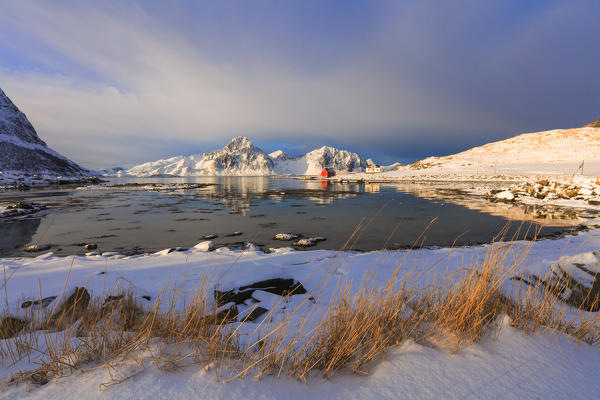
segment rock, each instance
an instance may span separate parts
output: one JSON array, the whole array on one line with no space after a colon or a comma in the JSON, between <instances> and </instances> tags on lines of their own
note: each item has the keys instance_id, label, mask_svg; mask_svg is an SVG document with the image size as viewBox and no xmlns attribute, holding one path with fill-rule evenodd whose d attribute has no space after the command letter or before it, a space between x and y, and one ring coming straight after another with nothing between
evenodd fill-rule
<instances>
[{"instance_id":1,"label":"rock","mask_svg":"<svg viewBox=\"0 0 600 400\"><path fill-rule=\"evenodd\" d=\"M51 248L51 245L47 244L41 245L34 245L36 244L26 247L25 251L28 252L38 252L47 250Z\"/></svg>"},{"instance_id":2,"label":"rock","mask_svg":"<svg viewBox=\"0 0 600 400\"><path fill-rule=\"evenodd\" d=\"M310 247L314 246L318 243L316 242L324 241L327 239L326 238L319 236L315 236L317 237L312 237L300 239L294 242L292 242L292 246L301 247Z\"/></svg>"},{"instance_id":3,"label":"rock","mask_svg":"<svg viewBox=\"0 0 600 400\"><path fill-rule=\"evenodd\" d=\"M32 307L34 308L38 308L41 306L42 309L46 308L46 307L54 301L57 297L58 296L50 296L44 298L40 300L31 300L25 301L21 304L21 308L24 309Z\"/></svg>"},{"instance_id":4,"label":"rock","mask_svg":"<svg viewBox=\"0 0 600 400\"><path fill-rule=\"evenodd\" d=\"M9 209L16 209L33 210L34 208L34 204L32 203L25 202L19 201L19 202L7 206L6 208Z\"/></svg>"},{"instance_id":5,"label":"rock","mask_svg":"<svg viewBox=\"0 0 600 400\"><path fill-rule=\"evenodd\" d=\"M515 197L512 192L508 190L504 190L495 194L495 198L499 200L503 200L510 201L514 200Z\"/></svg>"},{"instance_id":6,"label":"rock","mask_svg":"<svg viewBox=\"0 0 600 400\"><path fill-rule=\"evenodd\" d=\"M577 196L579 191L576 189L567 189L569 190L565 190L564 193L568 198L571 198Z\"/></svg>"},{"instance_id":7,"label":"rock","mask_svg":"<svg viewBox=\"0 0 600 400\"><path fill-rule=\"evenodd\" d=\"M234 305L230 305L229 307L221 309L216 312L205 317L202 317L204 321L210 324L219 325L232 323L237 322L237 318L239 314L237 307Z\"/></svg>"},{"instance_id":8,"label":"rock","mask_svg":"<svg viewBox=\"0 0 600 400\"><path fill-rule=\"evenodd\" d=\"M233 237L242 235L242 232L236 231L233 232L225 235L227 237Z\"/></svg>"},{"instance_id":9,"label":"rock","mask_svg":"<svg viewBox=\"0 0 600 400\"><path fill-rule=\"evenodd\" d=\"M207 234L203 236L199 239L204 240L209 240L217 238L219 236L216 234Z\"/></svg>"},{"instance_id":10,"label":"rock","mask_svg":"<svg viewBox=\"0 0 600 400\"><path fill-rule=\"evenodd\" d=\"M311 247L316 245L318 243L317 242L310 239L311 238L308 238L304 239L300 239L294 242L292 242L292 245L298 247Z\"/></svg>"},{"instance_id":11,"label":"rock","mask_svg":"<svg viewBox=\"0 0 600 400\"><path fill-rule=\"evenodd\" d=\"M267 309L259 306L259 307L254 308L247 316L243 318L246 321L253 321L255 320L264 314L269 311Z\"/></svg>"},{"instance_id":12,"label":"rock","mask_svg":"<svg viewBox=\"0 0 600 400\"><path fill-rule=\"evenodd\" d=\"M259 290L281 296L303 294L308 293L301 283L292 279L276 278L258 281L248 285L226 291L222 291L214 290L213 294L216 304L220 306L230 303L234 303L240 305L245 303L245 301L251 298L254 291Z\"/></svg>"},{"instance_id":13,"label":"rock","mask_svg":"<svg viewBox=\"0 0 600 400\"><path fill-rule=\"evenodd\" d=\"M60 306L56 312L52 315L52 319L56 320L60 318L66 318L70 323L74 322L81 317L83 313L87 310L91 297L89 293L85 287L76 287L72 293Z\"/></svg>"},{"instance_id":14,"label":"rock","mask_svg":"<svg viewBox=\"0 0 600 400\"><path fill-rule=\"evenodd\" d=\"M84 248L87 250L96 250L98 246L96 245L98 244L85 244Z\"/></svg>"},{"instance_id":15,"label":"rock","mask_svg":"<svg viewBox=\"0 0 600 400\"><path fill-rule=\"evenodd\" d=\"M588 204L591 205L600 205L600 200L590 200L592 199L588 200Z\"/></svg>"},{"instance_id":16,"label":"rock","mask_svg":"<svg viewBox=\"0 0 600 400\"><path fill-rule=\"evenodd\" d=\"M215 249L214 243L211 241L203 241L194 246L193 248L199 251L211 251Z\"/></svg>"},{"instance_id":17,"label":"rock","mask_svg":"<svg viewBox=\"0 0 600 400\"><path fill-rule=\"evenodd\" d=\"M578 195L583 196L589 196L593 194L593 191L590 189L586 188L582 188L578 191Z\"/></svg>"},{"instance_id":18,"label":"rock","mask_svg":"<svg viewBox=\"0 0 600 400\"><path fill-rule=\"evenodd\" d=\"M295 234L291 233L276 233L273 238L274 240L287 241L294 240L298 238L299 236Z\"/></svg>"},{"instance_id":19,"label":"rock","mask_svg":"<svg viewBox=\"0 0 600 400\"><path fill-rule=\"evenodd\" d=\"M4 316L0 321L0 339L6 339L11 338L16 336L24 330L28 323L25 321L18 318L13 317L9 316Z\"/></svg>"}]
</instances>

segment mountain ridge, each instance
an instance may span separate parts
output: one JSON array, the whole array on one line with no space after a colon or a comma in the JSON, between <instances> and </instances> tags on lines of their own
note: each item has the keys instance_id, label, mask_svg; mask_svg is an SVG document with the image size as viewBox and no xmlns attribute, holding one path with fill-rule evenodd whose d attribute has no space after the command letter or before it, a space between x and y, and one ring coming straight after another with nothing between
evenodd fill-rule
<instances>
[{"instance_id":1,"label":"mountain ridge","mask_svg":"<svg viewBox=\"0 0 600 400\"><path fill-rule=\"evenodd\" d=\"M319 148L300 156L292 157L280 150L268 154L263 150L252 143L247 137L239 136L234 138L221 149L185 156L177 156L137 165L127 170L128 174L136 176L157 176L164 175L178 176L221 175L244 176L289 175L317 175L326 166L340 171L353 172L363 170L366 165L366 160L356 153L327 146Z\"/></svg>"}]
</instances>

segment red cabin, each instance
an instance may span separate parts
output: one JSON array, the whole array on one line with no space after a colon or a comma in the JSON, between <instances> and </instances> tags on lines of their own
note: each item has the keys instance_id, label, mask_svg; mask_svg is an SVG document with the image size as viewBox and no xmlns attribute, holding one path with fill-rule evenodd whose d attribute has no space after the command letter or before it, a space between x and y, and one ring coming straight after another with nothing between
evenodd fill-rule
<instances>
[{"instance_id":1,"label":"red cabin","mask_svg":"<svg viewBox=\"0 0 600 400\"><path fill-rule=\"evenodd\" d=\"M329 168L324 168L321 173L321 177L331 177L335 176L335 171Z\"/></svg>"}]
</instances>

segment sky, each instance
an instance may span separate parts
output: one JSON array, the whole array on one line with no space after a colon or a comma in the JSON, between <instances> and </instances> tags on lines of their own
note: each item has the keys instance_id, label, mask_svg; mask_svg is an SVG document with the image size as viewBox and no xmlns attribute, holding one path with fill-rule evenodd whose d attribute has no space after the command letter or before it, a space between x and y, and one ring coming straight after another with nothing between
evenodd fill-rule
<instances>
[{"instance_id":1,"label":"sky","mask_svg":"<svg viewBox=\"0 0 600 400\"><path fill-rule=\"evenodd\" d=\"M281 148L294 156L326 144L348 149L381 163L410 162L431 155L446 155L525 132L580 126L600 117L600 0L537 0L379 1L327 0L219 1L66 1L2 0L0 16L0 87L28 117L42 139L57 151L89 168L128 165L178 155L187 155L219 148L234 136L247 136L258 146L269 152Z\"/></svg>"}]
</instances>

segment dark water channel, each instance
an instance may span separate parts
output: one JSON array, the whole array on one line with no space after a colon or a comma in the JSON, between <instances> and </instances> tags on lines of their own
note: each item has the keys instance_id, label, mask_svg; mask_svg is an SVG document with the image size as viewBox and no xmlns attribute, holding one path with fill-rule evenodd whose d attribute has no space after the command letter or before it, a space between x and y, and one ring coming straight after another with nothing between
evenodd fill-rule
<instances>
[{"instance_id":1,"label":"dark water channel","mask_svg":"<svg viewBox=\"0 0 600 400\"><path fill-rule=\"evenodd\" d=\"M24 254L24 248L31 243L52 244L52 251L58 254L84 253L81 243L97 243L99 251L150 252L176 246L187 247L195 245L206 234L217 234L216 246L249 241L267 248L290 246L290 242L272 240L275 233L296 233L306 237L318 235L327 238L311 249L340 249L361 221L367 226L352 247L359 250L378 250L386 244L388 248L411 247L433 219L437 218L425 233L424 244L438 246L474 244L488 242L512 219L512 233L519 224L519 218L489 211L486 207L465 207L471 202L460 189L410 186L389 184L342 184L335 182L257 177L130 179L110 183L168 183L197 182L209 185L198 189L156 191L130 187L37 189L23 192L0 192L0 204L22 200L45 204L49 209L36 215L0 220L0 256L15 256ZM577 223L568 215L558 217L555 224L546 222L542 233L564 231ZM243 234L236 236L227 236L237 231Z\"/></svg>"}]
</instances>

